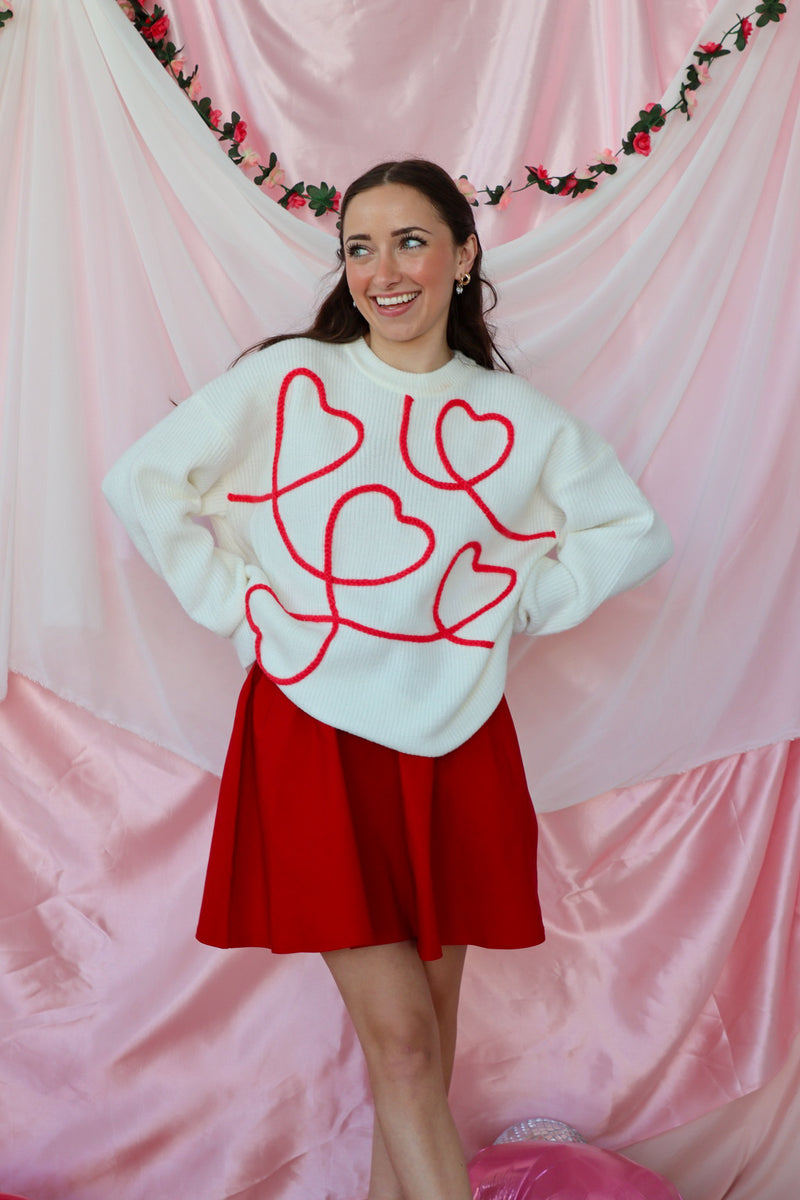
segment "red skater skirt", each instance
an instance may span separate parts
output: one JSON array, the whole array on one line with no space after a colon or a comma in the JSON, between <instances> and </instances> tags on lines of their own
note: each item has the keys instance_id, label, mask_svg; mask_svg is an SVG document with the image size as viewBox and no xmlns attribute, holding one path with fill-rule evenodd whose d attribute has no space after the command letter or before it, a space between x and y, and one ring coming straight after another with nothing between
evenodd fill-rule
<instances>
[{"instance_id":1,"label":"red skater skirt","mask_svg":"<svg viewBox=\"0 0 800 1200\"><path fill-rule=\"evenodd\" d=\"M536 874L537 825L506 700L468 741L443 757L429 758L399 752L322 723L299 709L255 666L241 691L222 781L197 934L199 941L219 947L261 946L279 953L326 950L415 940L422 960L440 958L443 946L469 944L498 948L528 947L544 941Z\"/></svg>"}]
</instances>

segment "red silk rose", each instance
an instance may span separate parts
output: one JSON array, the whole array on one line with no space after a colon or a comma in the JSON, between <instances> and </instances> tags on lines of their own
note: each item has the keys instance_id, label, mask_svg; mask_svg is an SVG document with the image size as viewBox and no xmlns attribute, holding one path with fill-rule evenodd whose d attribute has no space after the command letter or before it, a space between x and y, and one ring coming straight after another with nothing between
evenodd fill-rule
<instances>
[{"instance_id":1,"label":"red silk rose","mask_svg":"<svg viewBox=\"0 0 800 1200\"><path fill-rule=\"evenodd\" d=\"M143 30L144 35L148 40L159 41L166 36L169 28L169 18L164 15Z\"/></svg>"},{"instance_id":2,"label":"red silk rose","mask_svg":"<svg viewBox=\"0 0 800 1200\"><path fill-rule=\"evenodd\" d=\"M247 135L247 126L245 120L239 120L236 125L233 132L233 140L236 144L240 144L244 140Z\"/></svg>"},{"instance_id":3,"label":"red silk rose","mask_svg":"<svg viewBox=\"0 0 800 1200\"><path fill-rule=\"evenodd\" d=\"M644 156L648 156L651 151L651 141L650 134L645 132L639 132L633 137L632 142L635 152Z\"/></svg>"},{"instance_id":4,"label":"red silk rose","mask_svg":"<svg viewBox=\"0 0 800 1200\"><path fill-rule=\"evenodd\" d=\"M709 42L698 47L700 51L706 54L714 54L721 49L721 43L715 42Z\"/></svg>"},{"instance_id":5,"label":"red silk rose","mask_svg":"<svg viewBox=\"0 0 800 1200\"><path fill-rule=\"evenodd\" d=\"M287 209L293 209L302 207L306 205L306 199L297 193L296 192L292 192L287 199L286 205Z\"/></svg>"},{"instance_id":6,"label":"red silk rose","mask_svg":"<svg viewBox=\"0 0 800 1200\"><path fill-rule=\"evenodd\" d=\"M558 194L563 196L568 194L575 187L577 180L575 175L571 174L565 181L563 186L560 190Z\"/></svg>"},{"instance_id":7,"label":"red silk rose","mask_svg":"<svg viewBox=\"0 0 800 1200\"><path fill-rule=\"evenodd\" d=\"M219 123L222 116L222 109L214 109L209 112L208 118L211 125L215 128L219 128Z\"/></svg>"},{"instance_id":8,"label":"red silk rose","mask_svg":"<svg viewBox=\"0 0 800 1200\"><path fill-rule=\"evenodd\" d=\"M740 25L741 34L746 44L753 31L753 26L748 17L743 17L741 20L741 27Z\"/></svg>"}]
</instances>

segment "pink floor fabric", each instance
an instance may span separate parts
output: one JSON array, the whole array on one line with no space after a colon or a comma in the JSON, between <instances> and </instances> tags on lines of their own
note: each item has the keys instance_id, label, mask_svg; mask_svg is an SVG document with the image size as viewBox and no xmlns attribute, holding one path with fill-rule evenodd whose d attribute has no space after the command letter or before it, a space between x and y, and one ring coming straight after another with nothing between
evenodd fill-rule
<instances>
[{"instance_id":1,"label":"pink floor fabric","mask_svg":"<svg viewBox=\"0 0 800 1200\"><path fill-rule=\"evenodd\" d=\"M215 951L192 941L213 811L216 781L195 768L14 676L9 704L1 709L0 776L4 780L0 891L4 968L0 996L4 1022L0 1180L36 1200L129 1200L191 1194L199 1200L350 1200L364 1192L370 1115L362 1058L331 981L317 955L274 957L257 950ZM469 951L453 1097L456 1117L470 1155L518 1120L541 1114L567 1121L608 1149L635 1144L641 1161L674 1181L690 1200L751 1200L735 1180L764 1177L769 1157L765 1136L776 1141L774 1168L782 1180L796 1157L789 1090L799 1061L790 1045L798 1014L796 901L800 871L800 745L766 747L676 778L605 796L542 818L542 898L549 942L528 952ZM702 1159L703 1139L688 1122L700 1119L712 1130L720 1190L711 1171L700 1171L704 1189L685 1188ZM765 1183L759 1200L787 1200Z\"/></svg>"}]
</instances>

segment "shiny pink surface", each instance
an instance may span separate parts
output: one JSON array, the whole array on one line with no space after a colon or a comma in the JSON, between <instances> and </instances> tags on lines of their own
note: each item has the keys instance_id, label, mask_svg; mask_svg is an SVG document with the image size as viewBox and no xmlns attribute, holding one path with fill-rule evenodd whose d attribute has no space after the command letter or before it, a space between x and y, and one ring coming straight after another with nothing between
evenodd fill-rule
<instances>
[{"instance_id":1,"label":"shiny pink surface","mask_svg":"<svg viewBox=\"0 0 800 1200\"><path fill-rule=\"evenodd\" d=\"M529 1142L519 1144L491 1146L480 1152L470 1164L469 1171L475 1200L608 1200L682 1200L675 1188L652 1172L616 1154L590 1145Z\"/></svg>"},{"instance_id":2,"label":"shiny pink surface","mask_svg":"<svg viewBox=\"0 0 800 1200\"><path fill-rule=\"evenodd\" d=\"M122 447L260 334L301 322L333 253L330 218L313 228L278 209L231 166L110 0L28 0L0 36L0 359L5 387L0 438L0 662L47 685L13 675L0 716L0 924L3 954L0 1183L38 1200L223 1200L362 1200L371 1117L360 1055L327 973L313 955L281 960L257 951L215 952L192 942L216 784L196 763L219 765L241 676L228 647L192 626L133 552L98 496L99 478ZM759 34L747 54L715 65L694 121L672 123L651 159L631 161L589 201L515 197L508 212L478 214L502 300L500 320L517 367L608 435L670 522L679 551L665 573L569 634L517 646L510 687L536 799L542 813L542 881L549 942L532 952L470 952L453 1105L470 1154L512 1122L542 1113L569 1121L608 1148L624 1147L673 1181L687 1200L788 1200L800 1172L797 930L798 826L797 515L800 139L800 12L793 0L786 21ZM417 150L482 184L503 182L527 160L561 170L617 140L642 103L661 97L710 12L710 3L614 5L608 0L446 5L180 0L168 6L218 104L239 109L296 177L342 181L375 158ZM701 34L712 38L735 20L735 4L723 0Z\"/></svg>"},{"instance_id":3,"label":"shiny pink surface","mask_svg":"<svg viewBox=\"0 0 800 1200\"><path fill-rule=\"evenodd\" d=\"M213 777L14 676L8 703L2 710L3 868L0 885L4 969L0 1001L10 1034L3 1051L1 1178L37 1200L91 1200L192 1194L207 1200L224 1197L353 1200L364 1192L371 1112L361 1056L330 978L317 955L273 956L261 950L217 952L192 941L215 797ZM760 749L672 779L606 795L542 818L542 899L549 939L542 948L505 953L469 950L452 1101L470 1156L515 1121L542 1114L567 1122L608 1149L641 1143L636 1157L673 1181L687 1200L746 1200L736 1179L763 1178L768 1167L783 1184L799 1164L792 1115L800 1061L791 1043L798 1016L797 897L800 874L800 745ZM765 1187L760 1200L785 1200L785 1193Z\"/></svg>"}]
</instances>

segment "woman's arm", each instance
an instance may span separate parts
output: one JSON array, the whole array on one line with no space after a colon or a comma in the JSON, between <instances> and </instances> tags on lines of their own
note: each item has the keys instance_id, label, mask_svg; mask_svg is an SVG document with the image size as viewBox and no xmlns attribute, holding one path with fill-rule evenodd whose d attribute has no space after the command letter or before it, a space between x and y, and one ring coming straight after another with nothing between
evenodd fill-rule
<instances>
[{"instance_id":1,"label":"woman's arm","mask_svg":"<svg viewBox=\"0 0 800 1200\"><path fill-rule=\"evenodd\" d=\"M673 547L669 530L618 461L613 449L583 423L569 419L556 438L539 481L546 498L563 513L563 524L555 550L535 563L521 594L514 630L538 635L558 632L580 623L606 599L645 581L669 558Z\"/></svg>"},{"instance_id":2,"label":"woman's arm","mask_svg":"<svg viewBox=\"0 0 800 1200\"><path fill-rule=\"evenodd\" d=\"M143 558L166 581L191 617L216 633L233 638L243 662L252 660L252 637L245 617L245 597L250 582L248 566L244 558L217 545L210 529L194 518L221 514L225 508L225 488L218 483L251 448L259 418L258 388L252 366L243 364L185 401L127 450L105 478L102 490Z\"/></svg>"}]
</instances>

